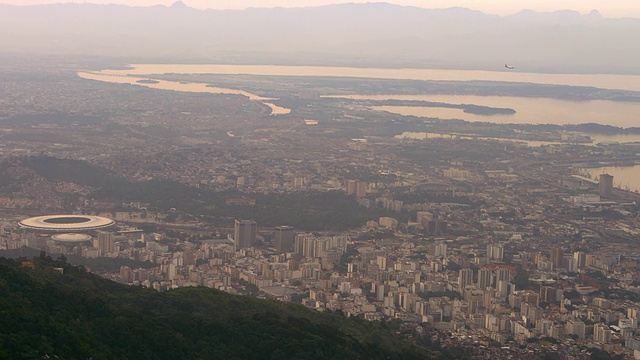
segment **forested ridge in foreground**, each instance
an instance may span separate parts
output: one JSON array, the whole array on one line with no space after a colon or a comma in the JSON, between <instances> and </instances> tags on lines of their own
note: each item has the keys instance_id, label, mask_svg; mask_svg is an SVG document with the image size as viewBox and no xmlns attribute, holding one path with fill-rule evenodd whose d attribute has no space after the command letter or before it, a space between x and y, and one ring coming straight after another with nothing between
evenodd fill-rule
<instances>
[{"instance_id":1,"label":"forested ridge in foreground","mask_svg":"<svg viewBox=\"0 0 640 360\"><path fill-rule=\"evenodd\" d=\"M82 267L74 267L64 261L41 256L28 262L36 267L22 267L23 261L0 258L0 359L42 359L49 358L72 359L372 359L428 359L441 358L440 354L421 348L393 335L385 323L371 322L334 313L321 313L293 304L234 295L208 288L181 288L162 293L150 289L122 285L86 272Z\"/></svg>"}]
</instances>

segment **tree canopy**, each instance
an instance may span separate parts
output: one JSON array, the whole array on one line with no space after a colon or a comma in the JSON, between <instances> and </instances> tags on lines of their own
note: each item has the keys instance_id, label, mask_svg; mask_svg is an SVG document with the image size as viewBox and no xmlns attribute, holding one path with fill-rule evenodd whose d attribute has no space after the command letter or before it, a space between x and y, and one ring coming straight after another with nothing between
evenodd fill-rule
<instances>
[{"instance_id":1,"label":"tree canopy","mask_svg":"<svg viewBox=\"0 0 640 360\"><path fill-rule=\"evenodd\" d=\"M63 259L55 260L41 255L24 267L22 260L0 259L0 358L23 358L108 359L342 359L421 359L440 358L439 354L420 348L390 334L381 323L372 323L358 318L347 318L337 313L326 314L307 309L300 305L233 295L207 288L181 288L162 293L149 289L123 285L101 278L70 265Z\"/></svg>"}]
</instances>

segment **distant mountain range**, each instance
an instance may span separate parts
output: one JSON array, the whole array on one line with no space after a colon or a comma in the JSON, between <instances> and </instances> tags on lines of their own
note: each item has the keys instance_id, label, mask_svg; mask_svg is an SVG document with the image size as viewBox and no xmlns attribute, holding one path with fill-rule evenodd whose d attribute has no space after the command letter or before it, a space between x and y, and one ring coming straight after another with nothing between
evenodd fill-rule
<instances>
[{"instance_id":1,"label":"distant mountain range","mask_svg":"<svg viewBox=\"0 0 640 360\"><path fill-rule=\"evenodd\" d=\"M134 7L118 5L67 4L32 6L0 5L0 30L4 52L18 52L120 56L138 61L173 61L377 66L434 67L478 69L504 69L504 63L517 66L515 71L635 73L640 73L640 19L630 18L614 19L604 18L596 11L584 15L568 10L546 13L527 10L508 16L501 17L463 8L427 9L379 3L334 5L318 7L233 10L196 10L178 2L172 6Z\"/></svg>"}]
</instances>

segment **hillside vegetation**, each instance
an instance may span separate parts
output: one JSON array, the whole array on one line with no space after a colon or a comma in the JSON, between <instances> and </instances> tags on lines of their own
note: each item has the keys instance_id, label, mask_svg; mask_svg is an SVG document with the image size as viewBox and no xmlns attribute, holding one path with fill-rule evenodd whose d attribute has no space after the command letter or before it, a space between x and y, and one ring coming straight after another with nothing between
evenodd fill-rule
<instances>
[{"instance_id":1,"label":"hillside vegetation","mask_svg":"<svg viewBox=\"0 0 640 360\"><path fill-rule=\"evenodd\" d=\"M207 288L181 288L162 293L149 289L121 285L86 272L83 268L71 266L64 261L42 256L33 259L34 268L21 267L22 261L0 258L0 359L224 359L430 359L441 358L439 354L420 348L392 335L387 324L346 317L339 313L322 313L307 309L299 305L238 296Z\"/></svg>"}]
</instances>

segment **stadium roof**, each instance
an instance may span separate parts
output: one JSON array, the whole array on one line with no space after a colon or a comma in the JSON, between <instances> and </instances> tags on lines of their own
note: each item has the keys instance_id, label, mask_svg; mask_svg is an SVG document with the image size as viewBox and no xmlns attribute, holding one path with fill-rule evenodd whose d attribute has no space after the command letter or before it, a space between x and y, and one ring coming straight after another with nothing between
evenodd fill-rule
<instances>
[{"instance_id":1,"label":"stadium roof","mask_svg":"<svg viewBox=\"0 0 640 360\"><path fill-rule=\"evenodd\" d=\"M48 232L69 232L94 230L106 228L114 225L115 221L111 219L99 216L83 215L69 215L62 214L58 215L48 215L29 218L19 221L19 226L23 228Z\"/></svg>"}]
</instances>

